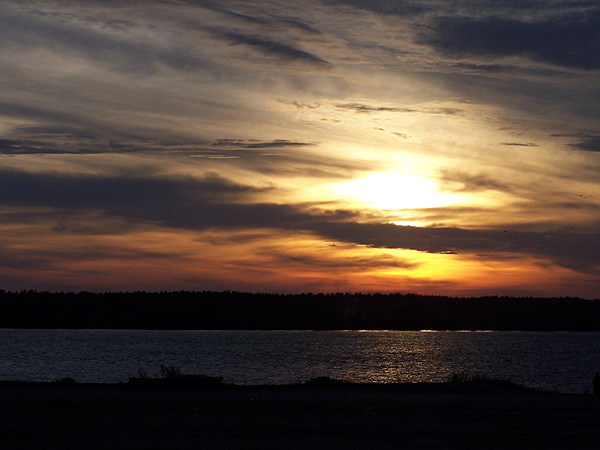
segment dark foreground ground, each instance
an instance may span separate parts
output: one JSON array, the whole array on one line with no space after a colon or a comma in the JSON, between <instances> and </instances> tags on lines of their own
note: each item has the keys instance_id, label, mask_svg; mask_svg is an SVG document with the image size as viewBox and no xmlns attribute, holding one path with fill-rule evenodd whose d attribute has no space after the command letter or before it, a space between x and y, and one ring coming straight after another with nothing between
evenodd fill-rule
<instances>
[{"instance_id":1,"label":"dark foreground ground","mask_svg":"<svg viewBox=\"0 0 600 450\"><path fill-rule=\"evenodd\" d=\"M600 398L589 395L554 394L450 385L353 386L310 388L304 386L270 387L238 387L202 389L131 386L127 385L73 385L18 383L0 383L0 449L10 450L27 449L154 449L442 449L600 449Z\"/></svg>"}]
</instances>

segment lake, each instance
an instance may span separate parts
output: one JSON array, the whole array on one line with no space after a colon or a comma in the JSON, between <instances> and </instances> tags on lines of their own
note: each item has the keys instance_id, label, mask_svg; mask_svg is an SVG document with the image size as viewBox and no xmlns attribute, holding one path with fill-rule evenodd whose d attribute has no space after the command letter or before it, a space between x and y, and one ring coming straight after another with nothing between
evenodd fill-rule
<instances>
[{"instance_id":1,"label":"lake","mask_svg":"<svg viewBox=\"0 0 600 450\"><path fill-rule=\"evenodd\" d=\"M299 383L318 376L328 376L354 382L445 382L454 373L465 373L507 379L527 386L564 393L582 393L591 390L591 378L600 368L600 332L439 332L379 331L155 331L121 330L44 330L0 329L0 380L52 381L65 377L73 377L79 382L125 382L141 370L152 376L158 376L161 364L180 367L182 373L222 376L225 382L240 384L276 384Z\"/></svg>"}]
</instances>

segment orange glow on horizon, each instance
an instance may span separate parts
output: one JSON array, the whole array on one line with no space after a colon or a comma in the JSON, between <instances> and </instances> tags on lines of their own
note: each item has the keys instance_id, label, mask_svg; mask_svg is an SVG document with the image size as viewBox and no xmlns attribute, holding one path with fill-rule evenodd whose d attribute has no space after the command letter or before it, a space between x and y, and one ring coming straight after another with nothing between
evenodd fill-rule
<instances>
[{"instance_id":1,"label":"orange glow on horizon","mask_svg":"<svg viewBox=\"0 0 600 450\"><path fill-rule=\"evenodd\" d=\"M46 266L42 265L35 270L13 268L10 274L14 279L33 279L32 288L43 289L76 290L83 284L96 291L121 290L222 290L221 286L226 285L235 290L258 292L409 292L437 295L474 295L512 293L526 295L533 279L538 281L538 289L550 296L556 295L562 285L573 275L571 271L524 257L516 261L510 259L493 261L467 254L432 254L408 250L382 249L359 245L324 241L311 235L257 230L253 232L171 232L158 229L139 230L132 234L110 235L82 235L77 238L69 234L54 233L48 240L48 231L38 225L29 227L29 240L14 242L13 249L25 255L32 249L63 256ZM584 282L580 291L571 291L572 295L590 296ZM2 227L1 231L10 241L10 227ZM227 242L228 253L217 251ZM20 290L23 286L4 286L9 289Z\"/></svg>"}]
</instances>

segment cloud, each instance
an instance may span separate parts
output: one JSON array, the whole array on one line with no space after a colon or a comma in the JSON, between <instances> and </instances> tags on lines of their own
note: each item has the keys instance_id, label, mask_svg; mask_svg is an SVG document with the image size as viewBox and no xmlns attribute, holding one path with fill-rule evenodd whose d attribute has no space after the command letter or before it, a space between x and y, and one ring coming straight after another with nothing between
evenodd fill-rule
<instances>
[{"instance_id":1,"label":"cloud","mask_svg":"<svg viewBox=\"0 0 600 450\"><path fill-rule=\"evenodd\" d=\"M217 139L209 145L220 148L237 149L259 149L282 148L304 147L316 145L315 143L305 142L299 142L282 139L264 142L248 140L232 139Z\"/></svg>"},{"instance_id":2,"label":"cloud","mask_svg":"<svg viewBox=\"0 0 600 450\"><path fill-rule=\"evenodd\" d=\"M301 147L297 149L287 149L283 152L271 152L267 153L259 152L249 152L245 150L223 152L224 156L232 153L239 157L239 163L241 167L264 175L289 176L300 176L312 178L335 179L350 179L358 173L363 173L376 167L375 163L347 159L311 152L304 152Z\"/></svg>"},{"instance_id":3,"label":"cloud","mask_svg":"<svg viewBox=\"0 0 600 450\"><path fill-rule=\"evenodd\" d=\"M531 78L540 77L567 76L567 73L559 68L537 67L519 65L503 64L496 63L492 64L482 62L470 63L449 61L443 66L450 69L454 69L460 72L467 74L499 75L512 77L513 76L526 76Z\"/></svg>"},{"instance_id":4,"label":"cloud","mask_svg":"<svg viewBox=\"0 0 600 450\"><path fill-rule=\"evenodd\" d=\"M573 138L578 140L576 142L572 142L568 144L571 147L576 149L591 152L600 152L600 134L592 134L577 132L579 133L571 133L563 134L557 133L549 135L552 137L565 138Z\"/></svg>"},{"instance_id":5,"label":"cloud","mask_svg":"<svg viewBox=\"0 0 600 450\"><path fill-rule=\"evenodd\" d=\"M103 210L110 212L125 214L139 212L144 208L157 211L161 208L179 207L185 203L203 199L223 199L231 196L241 199L253 193L264 192L264 188L255 188L236 184L222 178L215 174L208 174L203 178L150 178L141 176L128 178L122 177L30 173L7 170L0 170L0 203L7 205L54 207L60 209L89 210ZM155 213L149 212L147 217L153 217Z\"/></svg>"},{"instance_id":6,"label":"cloud","mask_svg":"<svg viewBox=\"0 0 600 450\"><path fill-rule=\"evenodd\" d=\"M373 106L355 102L353 103L343 103L335 104L335 108L342 109L351 110L358 113L377 113L381 112L404 113L415 113L441 115L455 115L461 112L460 109L452 107L440 107L425 105L418 105L411 107L400 107L378 106Z\"/></svg>"},{"instance_id":7,"label":"cloud","mask_svg":"<svg viewBox=\"0 0 600 450\"><path fill-rule=\"evenodd\" d=\"M502 142L501 145L507 146L511 146L530 147L540 147L536 144L534 143L530 143L512 142Z\"/></svg>"},{"instance_id":8,"label":"cloud","mask_svg":"<svg viewBox=\"0 0 600 450\"><path fill-rule=\"evenodd\" d=\"M190 45L176 39L157 41L149 38L143 32L143 28L134 29L130 26L123 26L118 29L93 26L81 22L76 15L61 15L60 20L51 15L38 13L34 11L19 11L12 8L0 7L0 40L4 48L9 46L20 49L33 49L40 47L55 54L61 54L69 58L78 57L92 61L97 65L107 65L115 69L129 73L154 73L161 65L180 71L196 71L208 68L210 64L196 53Z\"/></svg>"},{"instance_id":9,"label":"cloud","mask_svg":"<svg viewBox=\"0 0 600 450\"><path fill-rule=\"evenodd\" d=\"M595 233L568 231L541 232L494 229L464 229L453 227L425 227L401 226L388 223L364 222L361 214L348 210L324 211L308 204L300 205L257 202L253 200L267 189L237 184L214 174L208 174L202 178L94 177L37 174L3 170L0 174L0 204L13 207L48 208L66 214L101 213L108 218L112 217L134 223L198 231L212 229L266 229L313 233L327 239L379 248L409 249L431 253L492 253L526 255L551 259L557 264L584 272L596 273L598 269L597 256L600 252L600 243Z\"/></svg>"},{"instance_id":10,"label":"cloud","mask_svg":"<svg viewBox=\"0 0 600 450\"><path fill-rule=\"evenodd\" d=\"M571 144L571 146L577 149L586 151L591 152L600 152L600 135L587 135L579 142Z\"/></svg>"},{"instance_id":11,"label":"cloud","mask_svg":"<svg viewBox=\"0 0 600 450\"><path fill-rule=\"evenodd\" d=\"M13 269L42 270L51 270L56 266L56 262L62 260L84 260L91 257L98 259L128 260L132 261L146 258L157 259L169 259L175 255L169 253L138 248L114 248L83 244L76 247L64 247L42 248L36 249L36 253L19 251L19 249L5 248L0 247L0 267L9 267Z\"/></svg>"},{"instance_id":12,"label":"cloud","mask_svg":"<svg viewBox=\"0 0 600 450\"><path fill-rule=\"evenodd\" d=\"M322 222L314 226L314 230L327 238L382 248L396 248L409 249L431 253L488 253L497 254L508 253L552 259L558 265L585 272L598 273L600 269L598 265L597 255L600 250L600 244L595 233L578 233L569 231L559 232L522 232L499 230L472 230L453 228L399 226L391 224L339 223Z\"/></svg>"},{"instance_id":13,"label":"cloud","mask_svg":"<svg viewBox=\"0 0 600 450\"><path fill-rule=\"evenodd\" d=\"M347 103L343 104L335 104L336 108L352 110L358 113L390 112L409 113L417 112L417 110L411 108L389 107L385 107L371 106L359 103Z\"/></svg>"},{"instance_id":14,"label":"cloud","mask_svg":"<svg viewBox=\"0 0 600 450\"><path fill-rule=\"evenodd\" d=\"M104 137L105 133L96 132L89 129L63 125L39 125L37 126L25 126L15 127L9 134L10 138L0 139L0 154L9 155L54 155L65 154L80 155L84 154L125 153L160 151L169 151L174 145L150 139L127 140L117 139L118 133L112 133L112 139Z\"/></svg>"},{"instance_id":15,"label":"cloud","mask_svg":"<svg viewBox=\"0 0 600 450\"><path fill-rule=\"evenodd\" d=\"M0 198L2 221L45 230L64 237L106 233L110 238L152 228L193 236L211 232L309 236L344 244L439 253L466 253L484 258L531 257L585 271L594 271L594 238L584 232L598 223L598 126L598 2L566 1L454 1L318 0L295 4L281 1L102 1L63 0L29 3L14 0L0 5L0 49L3 55L0 148L6 168L0 170ZM417 171L436 180L443 191L461 194L449 197L466 200L450 207L408 210L399 212L338 210L326 212L340 203L326 203L331 183L389 170ZM328 247L322 251L288 252L300 264L327 267L340 254ZM56 169L61 174L8 171L7 167L47 171ZM391 222L437 224L420 228L394 226ZM561 133L554 142L541 141L550 129ZM497 221L523 224L518 234ZM364 255L396 252L364 250ZM256 239L256 249L270 238ZM218 251L228 252L226 242Z\"/></svg>"},{"instance_id":16,"label":"cloud","mask_svg":"<svg viewBox=\"0 0 600 450\"><path fill-rule=\"evenodd\" d=\"M181 178L98 176L39 174L2 170L0 174L0 204L8 206L34 208L52 208L58 211L85 212L102 212L107 216L120 218L130 221L198 231L213 227L236 228L272 228L293 229L298 224L307 224L318 219L347 218L349 214L342 212L322 214L317 217L302 211L302 207L272 203L256 203L251 200L258 194L264 193L271 188L261 188L236 184L215 174L208 174L202 178Z\"/></svg>"},{"instance_id":17,"label":"cloud","mask_svg":"<svg viewBox=\"0 0 600 450\"><path fill-rule=\"evenodd\" d=\"M499 58L511 56L525 56L538 61L568 68L590 70L600 69L600 9L591 9L529 21L503 17L443 17L436 20L432 35L424 36L422 42L427 43L440 52L448 55L462 57L474 56L478 57Z\"/></svg>"},{"instance_id":18,"label":"cloud","mask_svg":"<svg viewBox=\"0 0 600 450\"><path fill-rule=\"evenodd\" d=\"M330 63L313 54L284 43L274 41L268 38L244 34L223 29L213 28L209 30L213 36L226 41L233 45L243 45L254 48L266 56L273 56L283 61L290 62L298 62L307 64L315 68L328 68Z\"/></svg>"},{"instance_id":19,"label":"cloud","mask_svg":"<svg viewBox=\"0 0 600 450\"><path fill-rule=\"evenodd\" d=\"M283 104L293 106L299 109L308 109L310 110L317 109L322 105L318 102L317 102L310 104L288 99L278 99L278 103L279 102Z\"/></svg>"},{"instance_id":20,"label":"cloud","mask_svg":"<svg viewBox=\"0 0 600 450\"><path fill-rule=\"evenodd\" d=\"M506 183L482 173L472 173L458 170L446 169L441 170L441 188L443 191L460 192L468 192L473 193L488 190L494 190L504 192L509 192L514 191L512 187Z\"/></svg>"},{"instance_id":21,"label":"cloud","mask_svg":"<svg viewBox=\"0 0 600 450\"><path fill-rule=\"evenodd\" d=\"M212 2L202 2L201 5L204 8L219 12L227 16L231 19L256 25L260 25L272 29L273 27L280 28L282 27L287 29L292 28L299 30L306 33L316 35L321 34L321 31L308 24L307 23L296 18L284 17L276 15L270 14L266 11L262 11L260 16L253 15L250 13L244 13L226 8L219 4Z\"/></svg>"},{"instance_id":22,"label":"cloud","mask_svg":"<svg viewBox=\"0 0 600 450\"><path fill-rule=\"evenodd\" d=\"M39 153L40 151L38 146L34 143L23 141L8 139L0 139L0 154L12 155L16 154L29 153Z\"/></svg>"},{"instance_id":23,"label":"cloud","mask_svg":"<svg viewBox=\"0 0 600 450\"><path fill-rule=\"evenodd\" d=\"M17 102L6 102L0 101L0 115L12 118L19 118L29 122L41 122L51 124L62 124L58 127L83 128L87 129L91 128L94 121L73 113L61 111L60 106L56 107L47 105L32 105L26 98L21 101ZM47 125L51 127L57 125ZM121 133L114 132L116 135ZM30 136L25 138L32 138Z\"/></svg>"},{"instance_id":24,"label":"cloud","mask_svg":"<svg viewBox=\"0 0 600 450\"><path fill-rule=\"evenodd\" d=\"M218 139L208 142L195 141L191 140L178 142L174 141L168 142L152 139L106 139L99 133L86 129L63 125L59 126L50 125L16 127L10 134L10 138L0 138L0 154L9 155L34 154L91 154L114 153L155 152L171 153L172 152L193 154L197 156L204 152L209 155L218 155L222 156L233 155L239 156L246 152L256 150L291 149L299 149L317 146L317 142L303 142L284 139L276 139L267 141L236 139Z\"/></svg>"},{"instance_id":25,"label":"cloud","mask_svg":"<svg viewBox=\"0 0 600 450\"><path fill-rule=\"evenodd\" d=\"M123 153L137 150L135 149L114 147L107 143L100 144L99 140L95 139L73 139L61 141L57 139L56 141L5 139L0 139L0 154L5 155L29 155L60 154L82 154ZM66 134L62 135L56 135L66 137Z\"/></svg>"},{"instance_id":26,"label":"cloud","mask_svg":"<svg viewBox=\"0 0 600 450\"><path fill-rule=\"evenodd\" d=\"M300 265L313 268L330 269L341 268L346 269L351 268L371 271L378 269L388 269L392 268L413 269L417 268L420 264L414 263L399 259L396 257L386 255L376 256L365 256L353 257L345 254L343 258L332 256L334 255L326 256L301 255L291 254L281 254L274 256L277 262L288 267Z\"/></svg>"},{"instance_id":27,"label":"cloud","mask_svg":"<svg viewBox=\"0 0 600 450\"><path fill-rule=\"evenodd\" d=\"M422 14L434 10L436 6L427 4L423 2L400 0L324 0L324 3L333 5L338 4L346 5L354 7L358 9L374 12L378 14L385 15L391 14L401 16L410 16Z\"/></svg>"},{"instance_id":28,"label":"cloud","mask_svg":"<svg viewBox=\"0 0 600 450\"><path fill-rule=\"evenodd\" d=\"M197 145L189 144L178 148L173 147L174 152L179 151L191 157L226 160L229 165L234 166L260 174L281 176L300 176L313 178L348 179L357 173L361 173L373 169L374 164L367 161L356 161L351 159L332 156L320 151L317 143L277 139L270 141L264 141L237 139L216 139L205 145Z\"/></svg>"}]
</instances>

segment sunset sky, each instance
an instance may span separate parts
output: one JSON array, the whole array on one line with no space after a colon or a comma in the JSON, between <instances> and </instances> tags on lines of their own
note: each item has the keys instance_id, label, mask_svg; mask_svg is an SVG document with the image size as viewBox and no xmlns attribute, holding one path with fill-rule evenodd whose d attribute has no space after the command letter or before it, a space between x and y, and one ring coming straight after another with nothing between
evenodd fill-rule
<instances>
[{"instance_id":1,"label":"sunset sky","mask_svg":"<svg viewBox=\"0 0 600 450\"><path fill-rule=\"evenodd\" d=\"M388 1L384 0L220 1L184 0L5 1L0 6L0 289L77 290L237 290L257 292L407 292L448 295L512 295L600 297L600 7L597 1L533 0Z\"/></svg>"}]
</instances>

